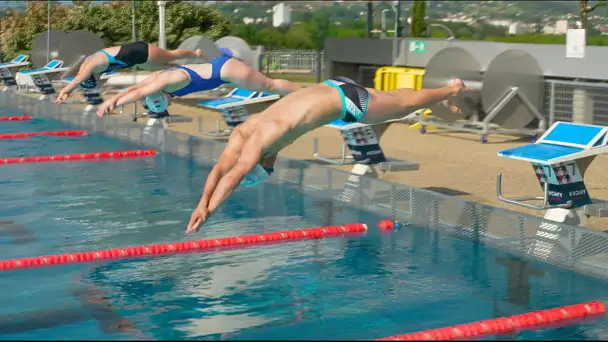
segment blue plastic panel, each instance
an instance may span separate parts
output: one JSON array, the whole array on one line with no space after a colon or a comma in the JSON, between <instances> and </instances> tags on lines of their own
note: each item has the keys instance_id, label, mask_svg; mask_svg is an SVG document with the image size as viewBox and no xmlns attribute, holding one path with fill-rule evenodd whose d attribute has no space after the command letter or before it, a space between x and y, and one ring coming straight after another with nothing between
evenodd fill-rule
<instances>
[{"instance_id":1,"label":"blue plastic panel","mask_svg":"<svg viewBox=\"0 0 608 342\"><path fill-rule=\"evenodd\" d=\"M498 152L499 156L511 158L515 157L519 158L528 159L532 161L546 162L553 159L577 153L583 151L583 149L579 148L541 143L539 144L530 144Z\"/></svg>"},{"instance_id":2,"label":"blue plastic panel","mask_svg":"<svg viewBox=\"0 0 608 342\"><path fill-rule=\"evenodd\" d=\"M581 125L570 123L559 122L544 138L543 140L545 140L583 145L587 145L602 131L604 127L599 126Z\"/></svg>"},{"instance_id":3,"label":"blue plastic panel","mask_svg":"<svg viewBox=\"0 0 608 342\"><path fill-rule=\"evenodd\" d=\"M225 97L223 98L211 99L198 102L198 104L205 107L216 108L222 105L238 102L244 101L244 99L240 98L229 97Z\"/></svg>"},{"instance_id":4,"label":"blue plastic panel","mask_svg":"<svg viewBox=\"0 0 608 342\"><path fill-rule=\"evenodd\" d=\"M252 95L256 93L255 91L247 90L248 89L237 88L233 94L230 96L237 96L245 98L250 98Z\"/></svg>"}]
</instances>

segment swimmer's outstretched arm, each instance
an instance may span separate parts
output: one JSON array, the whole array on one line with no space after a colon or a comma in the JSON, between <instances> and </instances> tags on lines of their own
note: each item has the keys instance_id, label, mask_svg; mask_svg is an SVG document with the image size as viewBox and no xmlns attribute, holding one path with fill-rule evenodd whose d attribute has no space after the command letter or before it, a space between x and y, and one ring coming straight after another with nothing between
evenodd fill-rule
<instances>
[{"instance_id":1,"label":"swimmer's outstretched arm","mask_svg":"<svg viewBox=\"0 0 608 342\"><path fill-rule=\"evenodd\" d=\"M367 90L377 98L378 103L381 103L387 107L394 108L392 111L385 111L381 117L370 111L362 120L363 123L376 123L378 120L383 121L400 118L406 113L411 113L417 110L431 106L441 102L459 94L459 93L472 91L472 89L465 86L461 80L457 79L452 86L432 89L423 89L419 90L409 89L402 89L391 91L381 91L370 89Z\"/></svg>"},{"instance_id":2,"label":"swimmer's outstretched arm","mask_svg":"<svg viewBox=\"0 0 608 342\"><path fill-rule=\"evenodd\" d=\"M226 198L231 194L246 175L253 169L260 159L262 152L262 145L259 139L254 136L250 137L245 141L239 132L237 127L233 132L227 145L215 166L207 178L201 199L197 207L193 212L186 231L187 234L197 231L199 228Z\"/></svg>"},{"instance_id":3,"label":"swimmer's outstretched arm","mask_svg":"<svg viewBox=\"0 0 608 342\"><path fill-rule=\"evenodd\" d=\"M141 82L137 84L131 86L120 92L109 99L105 101L99 107L96 114L101 116L109 113L117 106L119 101L125 97L129 95L133 95L133 92L137 91L142 88L158 82L157 77L159 73L155 72L148 76Z\"/></svg>"},{"instance_id":4,"label":"swimmer's outstretched arm","mask_svg":"<svg viewBox=\"0 0 608 342\"><path fill-rule=\"evenodd\" d=\"M88 56L85 60L80 67L79 71L75 77L68 84L62 88L58 97L55 102L57 104L63 103L78 86L90 76L93 72L95 66L91 59L92 56Z\"/></svg>"}]
</instances>

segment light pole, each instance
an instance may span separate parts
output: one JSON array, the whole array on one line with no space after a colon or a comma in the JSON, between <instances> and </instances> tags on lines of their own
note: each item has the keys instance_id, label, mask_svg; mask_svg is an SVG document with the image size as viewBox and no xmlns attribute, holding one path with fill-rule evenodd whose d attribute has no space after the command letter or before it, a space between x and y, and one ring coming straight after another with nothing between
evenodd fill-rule
<instances>
[{"instance_id":1,"label":"light pole","mask_svg":"<svg viewBox=\"0 0 608 342\"><path fill-rule=\"evenodd\" d=\"M136 5L135 0L132 0L131 2L132 30L132 41L135 42L137 41L136 24ZM132 106L133 109L132 120L135 121L137 120L137 102L134 102ZM136 74L136 68L134 65L132 69L133 77L133 84L135 84L137 75Z\"/></svg>"},{"instance_id":2,"label":"light pole","mask_svg":"<svg viewBox=\"0 0 608 342\"><path fill-rule=\"evenodd\" d=\"M47 0L47 63L50 62L50 43L51 37L50 38L51 31L50 33L51 27L51 8L52 4L50 0Z\"/></svg>"},{"instance_id":3,"label":"light pole","mask_svg":"<svg viewBox=\"0 0 608 342\"><path fill-rule=\"evenodd\" d=\"M159 0L157 2L159 13L159 47L163 49L166 49L166 34L165 27L166 19L165 15L166 1Z\"/></svg>"}]
</instances>

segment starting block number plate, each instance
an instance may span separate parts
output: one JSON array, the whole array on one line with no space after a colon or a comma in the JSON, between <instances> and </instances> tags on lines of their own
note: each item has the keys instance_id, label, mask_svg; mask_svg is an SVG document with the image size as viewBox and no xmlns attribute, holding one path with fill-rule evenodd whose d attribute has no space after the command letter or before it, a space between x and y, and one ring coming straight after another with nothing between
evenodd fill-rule
<instances>
[{"instance_id":1,"label":"starting block number plate","mask_svg":"<svg viewBox=\"0 0 608 342\"><path fill-rule=\"evenodd\" d=\"M11 72L8 68L0 68L0 80L2 80L6 86L13 86L17 85L16 81Z\"/></svg>"},{"instance_id":2,"label":"starting block number plate","mask_svg":"<svg viewBox=\"0 0 608 342\"><path fill-rule=\"evenodd\" d=\"M592 203L585 185L580 171L576 162L565 162L560 164L551 165L532 163L534 169L541 186L545 183L548 183L549 187L548 201L550 205L564 204L571 200L573 209L579 207Z\"/></svg>"},{"instance_id":3,"label":"starting block number plate","mask_svg":"<svg viewBox=\"0 0 608 342\"><path fill-rule=\"evenodd\" d=\"M221 113L225 121L229 127L233 128L243 122L249 117L249 113L244 106L237 106L235 107L221 110Z\"/></svg>"},{"instance_id":4,"label":"starting block number plate","mask_svg":"<svg viewBox=\"0 0 608 342\"><path fill-rule=\"evenodd\" d=\"M368 164L375 164L385 162L386 158L380 146L374 129L370 126L365 126L356 128L343 130L343 138L351 151L353 158L356 162L365 162Z\"/></svg>"}]
</instances>

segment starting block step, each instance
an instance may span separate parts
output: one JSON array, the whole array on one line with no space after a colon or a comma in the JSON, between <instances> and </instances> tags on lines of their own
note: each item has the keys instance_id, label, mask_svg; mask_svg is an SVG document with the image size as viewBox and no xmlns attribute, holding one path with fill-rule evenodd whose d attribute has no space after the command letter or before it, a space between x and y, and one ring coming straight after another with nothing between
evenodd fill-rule
<instances>
[{"instance_id":1,"label":"starting block step","mask_svg":"<svg viewBox=\"0 0 608 342\"><path fill-rule=\"evenodd\" d=\"M558 209L569 209L572 217L576 217L574 210L578 210L587 216L608 216L608 206L605 202L594 204L591 199L584 183L584 174L587 168L597 155L608 152L608 127L562 122L556 122L534 143L498 152L498 156L530 162L545 193L543 197L524 197L508 199L501 195L501 178L499 173L497 181L497 195L501 201L513 204L540 210L550 209L544 217L551 220L551 211ZM543 204L539 206L531 205L523 202L530 200L542 200Z\"/></svg>"}]
</instances>

